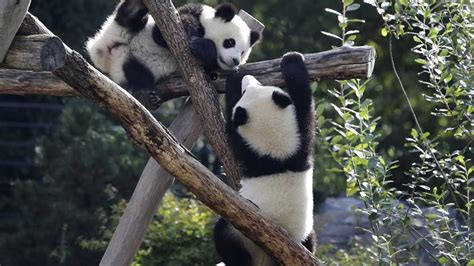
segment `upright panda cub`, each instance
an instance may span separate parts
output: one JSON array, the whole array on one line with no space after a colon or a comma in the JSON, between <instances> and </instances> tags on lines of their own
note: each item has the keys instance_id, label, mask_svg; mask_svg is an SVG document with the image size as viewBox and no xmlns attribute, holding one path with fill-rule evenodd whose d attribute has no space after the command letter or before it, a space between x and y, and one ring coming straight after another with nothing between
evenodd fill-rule
<instances>
[{"instance_id":1,"label":"upright panda cub","mask_svg":"<svg viewBox=\"0 0 474 266\"><path fill-rule=\"evenodd\" d=\"M312 153L314 129L314 111L309 79L303 55L293 52L285 54L281 62L281 69L287 87L286 91L276 87L263 85L252 76L235 73L227 79L226 90L227 130L233 151L243 167L244 177L241 182L240 194L258 206L263 214L268 216L287 230L297 240L313 253L315 248L315 237L313 229L312 166ZM277 264L261 249L246 238L224 219L220 218L214 227L214 239L217 251L226 265L272 265Z\"/></svg>"},{"instance_id":2,"label":"upright panda cub","mask_svg":"<svg viewBox=\"0 0 474 266\"><path fill-rule=\"evenodd\" d=\"M122 0L114 12L106 21L98 33L87 42L86 46L93 64L117 83L129 91L149 109L157 109L160 100L154 88L154 84L161 78L168 76L177 70L177 63L171 53L159 29L141 0ZM246 62L253 46L261 39L261 33L257 31L252 31L248 26L236 13L235 7L230 4L222 4L215 9L209 6L200 4L186 4L178 9L182 21L189 40L190 49L196 58L201 61L207 71L220 69L231 70Z\"/></svg>"}]
</instances>

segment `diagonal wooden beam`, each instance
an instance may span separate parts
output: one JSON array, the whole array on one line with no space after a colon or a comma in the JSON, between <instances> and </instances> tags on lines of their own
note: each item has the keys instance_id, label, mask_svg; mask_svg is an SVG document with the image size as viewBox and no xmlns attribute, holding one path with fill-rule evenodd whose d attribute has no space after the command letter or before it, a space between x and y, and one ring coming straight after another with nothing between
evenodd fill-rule
<instances>
[{"instance_id":1,"label":"diagonal wooden beam","mask_svg":"<svg viewBox=\"0 0 474 266\"><path fill-rule=\"evenodd\" d=\"M100 265L126 266L131 264L145 236L154 215L165 193L174 181L174 177L169 174L152 158L150 158L130 199L125 210L101 260ZM172 123L169 128L179 142L190 150L204 131L199 123L192 103L188 101L185 106Z\"/></svg>"}]
</instances>

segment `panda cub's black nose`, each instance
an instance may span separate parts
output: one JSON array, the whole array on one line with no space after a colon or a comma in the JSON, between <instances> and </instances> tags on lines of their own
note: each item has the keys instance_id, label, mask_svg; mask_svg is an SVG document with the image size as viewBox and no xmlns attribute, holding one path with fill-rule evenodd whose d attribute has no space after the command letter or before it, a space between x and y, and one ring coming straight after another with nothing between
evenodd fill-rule
<instances>
[{"instance_id":1,"label":"panda cub's black nose","mask_svg":"<svg viewBox=\"0 0 474 266\"><path fill-rule=\"evenodd\" d=\"M238 66L240 64L240 60L237 58L233 58L233 62L235 66Z\"/></svg>"}]
</instances>

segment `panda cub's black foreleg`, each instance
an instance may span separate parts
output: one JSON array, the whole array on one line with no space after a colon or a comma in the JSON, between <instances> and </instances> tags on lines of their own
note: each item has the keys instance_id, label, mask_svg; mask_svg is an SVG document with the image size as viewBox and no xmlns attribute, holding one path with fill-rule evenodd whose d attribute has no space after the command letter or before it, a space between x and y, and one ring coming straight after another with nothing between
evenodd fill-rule
<instances>
[{"instance_id":1,"label":"panda cub's black foreleg","mask_svg":"<svg viewBox=\"0 0 474 266\"><path fill-rule=\"evenodd\" d=\"M143 29L146 24L148 19L147 15L148 11L144 4L142 0L122 0L117 7L116 11L115 18L116 23L123 27L128 29L133 32L137 32Z\"/></svg>"},{"instance_id":2,"label":"panda cub's black foreleg","mask_svg":"<svg viewBox=\"0 0 474 266\"><path fill-rule=\"evenodd\" d=\"M308 73L306 66L304 62L304 58L302 54L295 52L289 52L284 55L281 64L281 68L282 74L284 79L290 96L295 105L297 112L302 113L308 112L310 110L312 102L312 93Z\"/></svg>"},{"instance_id":3,"label":"panda cub's black foreleg","mask_svg":"<svg viewBox=\"0 0 474 266\"><path fill-rule=\"evenodd\" d=\"M192 36L189 43L190 49L192 53L202 64L206 71L210 71L215 70L219 68L217 62L218 58L217 57L217 49L215 44L212 40L195 36Z\"/></svg>"},{"instance_id":4,"label":"panda cub's black foreleg","mask_svg":"<svg viewBox=\"0 0 474 266\"><path fill-rule=\"evenodd\" d=\"M214 228L214 241L216 249L219 255L225 264L227 266L252 266L252 260L251 256L244 246L243 247L242 239L237 236L236 233L237 232L224 218L219 218Z\"/></svg>"}]
</instances>

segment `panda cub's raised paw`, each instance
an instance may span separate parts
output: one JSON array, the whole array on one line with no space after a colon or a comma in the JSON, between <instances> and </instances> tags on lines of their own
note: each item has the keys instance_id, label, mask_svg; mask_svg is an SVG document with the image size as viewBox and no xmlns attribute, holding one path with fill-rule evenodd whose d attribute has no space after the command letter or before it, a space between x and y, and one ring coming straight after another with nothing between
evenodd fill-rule
<instances>
[{"instance_id":1,"label":"panda cub's raised paw","mask_svg":"<svg viewBox=\"0 0 474 266\"><path fill-rule=\"evenodd\" d=\"M307 70L304 62L305 58L304 58L303 54L296 52L287 52L283 57L280 64L281 68L282 74L285 80L288 79L294 79L301 78L301 75L307 75Z\"/></svg>"}]
</instances>

